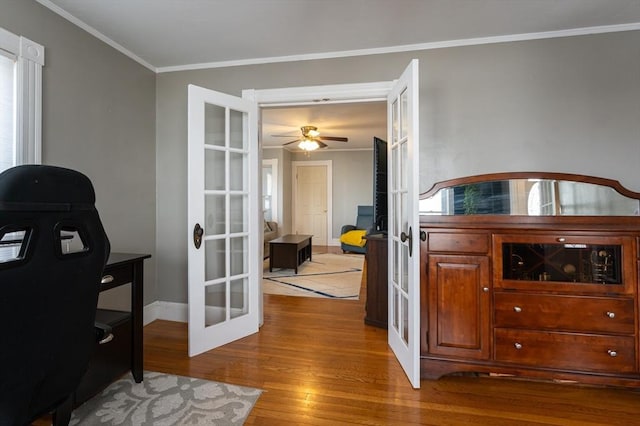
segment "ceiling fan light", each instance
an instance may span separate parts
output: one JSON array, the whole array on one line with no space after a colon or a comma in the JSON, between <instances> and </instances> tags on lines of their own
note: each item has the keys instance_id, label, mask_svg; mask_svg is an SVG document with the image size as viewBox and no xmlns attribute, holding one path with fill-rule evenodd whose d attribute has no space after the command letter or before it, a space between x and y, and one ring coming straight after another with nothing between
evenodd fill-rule
<instances>
[{"instance_id":1,"label":"ceiling fan light","mask_svg":"<svg viewBox=\"0 0 640 426\"><path fill-rule=\"evenodd\" d=\"M300 142L298 146L301 150L306 151L311 151L315 150L319 148L319 145L317 141L309 139L305 139Z\"/></svg>"},{"instance_id":2,"label":"ceiling fan light","mask_svg":"<svg viewBox=\"0 0 640 426\"><path fill-rule=\"evenodd\" d=\"M312 129L307 132L308 136L313 137L318 137L320 134L320 132L315 129Z\"/></svg>"}]
</instances>

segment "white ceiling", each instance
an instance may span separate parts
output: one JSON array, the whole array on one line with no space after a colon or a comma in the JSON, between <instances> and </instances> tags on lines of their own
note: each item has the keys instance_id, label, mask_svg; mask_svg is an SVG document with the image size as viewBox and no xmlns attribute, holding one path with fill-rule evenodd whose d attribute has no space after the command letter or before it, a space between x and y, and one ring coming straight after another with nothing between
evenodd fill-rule
<instances>
[{"instance_id":1,"label":"white ceiling","mask_svg":"<svg viewBox=\"0 0 640 426\"><path fill-rule=\"evenodd\" d=\"M336 150L373 149L373 136L387 140L386 102L368 102L366 103L315 105L262 109L262 141L264 147L280 147L285 143L295 140L301 137L300 127L304 125L312 125L317 127L321 137L326 136L347 137L349 142L325 141L328 150ZM285 148L293 151L297 151L297 144L293 143Z\"/></svg>"},{"instance_id":2,"label":"white ceiling","mask_svg":"<svg viewBox=\"0 0 640 426\"><path fill-rule=\"evenodd\" d=\"M347 56L426 49L451 46L640 29L640 0L36 0L155 72ZM284 138L269 138L270 134L290 132L295 136L301 125L316 125L324 136L349 136L349 148L371 145L371 135L353 133L356 121L371 129L385 119L385 113L373 120L381 106L367 105L375 110L369 111L361 105L336 105L265 112L263 116L264 145L280 145ZM383 136L378 127L373 134Z\"/></svg>"},{"instance_id":3,"label":"white ceiling","mask_svg":"<svg viewBox=\"0 0 640 426\"><path fill-rule=\"evenodd\" d=\"M44 5L124 51L156 71L196 66L223 66L238 63L268 62L278 60L336 56L433 47L455 41L466 43L482 42L482 39L527 34L529 38L548 36L550 32L587 31L595 27L623 26L640 23L640 0L36 0Z\"/></svg>"}]
</instances>

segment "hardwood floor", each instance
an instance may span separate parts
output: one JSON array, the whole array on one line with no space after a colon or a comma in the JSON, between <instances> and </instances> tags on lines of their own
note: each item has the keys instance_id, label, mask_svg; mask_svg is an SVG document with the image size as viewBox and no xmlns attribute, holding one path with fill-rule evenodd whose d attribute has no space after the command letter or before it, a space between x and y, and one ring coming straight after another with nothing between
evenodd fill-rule
<instances>
[{"instance_id":1,"label":"hardwood floor","mask_svg":"<svg viewBox=\"0 0 640 426\"><path fill-rule=\"evenodd\" d=\"M192 358L187 357L187 324L158 320L146 326L144 333L145 369L259 388L263 391L248 419L246 425L514 425L640 425L640 392L635 390L558 384L498 378L458 376L422 381L420 390L413 390L386 343L387 331L364 324L364 287L358 301L264 295L265 321L259 333ZM340 252L331 248L326 251Z\"/></svg>"},{"instance_id":2,"label":"hardwood floor","mask_svg":"<svg viewBox=\"0 0 640 426\"><path fill-rule=\"evenodd\" d=\"M351 424L386 425L592 425L600 424L617 425L640 424L640 393L634 390L557 384L498 378L459 376L444 378L436 381L422 380L421 390L413 390L388 347L386 330L364 325L364 292L362 288L359 301L332 300L284 296L264 295L265 321L259 333L192 358L187 357L187 324L157 320L145 327L145 369L254 387L264 390L247 421L246 425L328 425Z\"/></svg>"}]
</instances>

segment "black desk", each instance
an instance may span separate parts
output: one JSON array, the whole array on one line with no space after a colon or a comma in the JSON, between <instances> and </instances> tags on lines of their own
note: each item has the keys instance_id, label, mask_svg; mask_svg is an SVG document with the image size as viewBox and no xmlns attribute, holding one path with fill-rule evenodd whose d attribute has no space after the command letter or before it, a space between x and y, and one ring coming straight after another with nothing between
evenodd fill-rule
<instances>
[{"instance_id":1,"label":"black desk","mask_svg":"<svg viewBox=\"0 0 640 426\"><path fill-rule=\"evenodd\" d=\"M100 291L104 291L131 283L131 312L124 312L98 309L97 320L111 325L114 329L115 340L97 347L85 376L76 391L75 400L76 406L87 400L102 390L129 368L136 383L143 381L143 261L152 256L148 254L111 253L104 271Z\"/></svg>"},{"instance_id":2,"label":"black desk","mask_svg":"<svg viewBox=\"0 0 640 426\"><path fill-rule=\"evenodd\" d=\"M131 371L136 382L141 382L143 378L143 267L143 260L152 257L148 254L115 253L111 253L104 271L101 286L101 291L103 291L123 285L131 283L131 317L132 327L131 346L132 350L131 357Z\"/></svg>"}]
</instances>

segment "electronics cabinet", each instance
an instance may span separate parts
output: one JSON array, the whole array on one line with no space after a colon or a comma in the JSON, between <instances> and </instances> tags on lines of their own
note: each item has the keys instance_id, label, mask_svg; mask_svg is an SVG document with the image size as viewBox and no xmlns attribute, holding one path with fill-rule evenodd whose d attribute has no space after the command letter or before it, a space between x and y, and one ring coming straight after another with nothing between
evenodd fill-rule
<instances>
[{"instance_id":1,"label":"electronics cabinet","mask_svg":"<svg viewBox=\"0 0 640 426\"><path fill-rule=\"evenodd\" d=\"M365 255L366 269L366 291L365 314L364 322L369 325L387 329L388 319L388 240L386 235L378 234L371 234L365 237L367 241L367 250Z\"/></svg>"},{"instance_id":2,"label":"electronics cabinet","mask_svg":"<svg viewBox=\"0 0 640 426\"><path fill-rule=\"evenodd\" d=\"M421 247L421 373L423 378L437 378L450 373L470 372L596 384L640 386L640 347L638 291L640 267L640 194L626 190L615 181L574 175L541 173L536 175L512 174L486 175L440 183L423 197L421 227L427 236ZM496 197L504 197L496 214L479 198L468 198L483 192L484 181L492 184L491 203L496 204ZM475 204L473 212L459 214L470 204ZM496 181L500 181L504 194L496 194ZM477 188L464 191L471 185Z\"/></svg>"}]
</instances>

